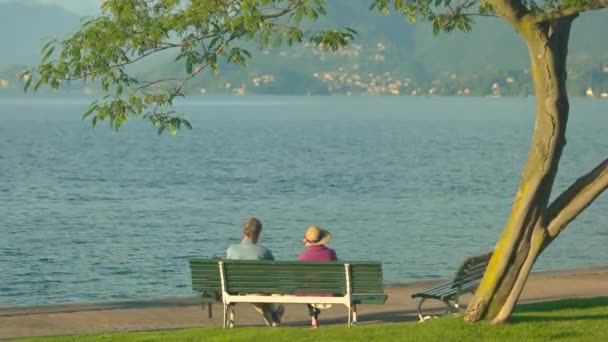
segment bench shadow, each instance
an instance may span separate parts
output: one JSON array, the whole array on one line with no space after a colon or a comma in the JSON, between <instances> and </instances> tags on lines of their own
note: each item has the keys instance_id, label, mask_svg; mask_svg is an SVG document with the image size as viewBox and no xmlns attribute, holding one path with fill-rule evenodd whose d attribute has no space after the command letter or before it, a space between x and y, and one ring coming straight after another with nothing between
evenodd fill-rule
<instances>
[{"instance_id":1,"label":"bench shadow","mask_svg":"<svg viewBox=\"0 0 608 342\"><path fill-rule=\"evenodd\" d=\"M595 320L603 320L608 319L608 314L590 314L578 315L574 313L570 316L553 316L549 314L542 314L563 309L585 309L608 306L608 297L595 297L593 298L565 299L533 303L520 304L516 306L511 322L516 323L556 321ZM392 311L369 313L359 313L358 318L358 325L363 325L381 323L395 323L418 322L417 310L397 310ZM322 313L319 319L320 325L346 325L347 321L346 316L324 318ZM283 326L310 326L310 320L299 320L297 321L285 321ZM432 309L425 312L436 316L443 317L441 309ZM259 324L237 324L242 327L249 326L259 326ZM466 312L466 305L461 305L460 313ZM555 336L558 337L575 337L573 336Z\"/></svg>"},{"instance_id":2,"label":"bench shadow","mask_svg":"<svg viewBox=\"0 0 608 342\"><path fill-rule=\"evenodd\" d=\"M516 306L511 322L516 323L535 322L558 321L593 320L603 320L608 319L608 314L586 314L578 315L574 313L568 316L555 316L542 313L549 313L553 311L567 309L589 309L599 307L608 307L608 297L594 297L592 298L568 299L526 304Z\"/></svg>"},{"instance_id":3,"label":"bench shadow","mask_svg":"<svg viewBox=\"0 0 608 342\"><path fill-rule=\"evenodd\" d=\"M534 322L565 321L588 320L604 320L608 319L608 314L600 314L596 315L584 315L562 316L554 316L534 315L518 316L514 316L510 319L512 323L521 323Z\"/></svg>"},{"instance_id":4,"label":"bench shadow","mask_svg":"<svg viewBox=\"0 0 608 342\"><path fill-rule=\"evenodd\" d=\"M364 325L382 323L393 323L416 322L418 321L417 311L408 310L400 310L394 311L358 314L357 325ZM347 317L335 317L324 318L322 312L319 318L319 323L321 326L332 325L347 325ZM284 321L281 326L290 327L310 327L310 320L290 320L288 321ZM241 324L237 322L237 327L263 327L264 325L259 323L249 324L245 323Z\"/></svg>"},{"instance_id":5,"label":"bench shadow","mask_svg":"<svg viewBox=\"0 0 608 342\"><path fill-rule=\"evenodd\" d=\"M604 307L608 306L608 297L594 297L590 298L575 298L541 302L517 305L515 309L515 313L526 312L544 312L565 309L586 309L598 307Z\"/></svg>"},{"instance_id":6,"label":"bench shadow","mask_svg":"<svg viewBox=\"0 0 608 342\"><path fill-rule=\"evenodd\" d=\"M358 314L357 321L357 325L362 325L380 323L390 323L413 322L419 321L418 320L417 312L409 310L399 310L393 311ZM323 318L322 313L319 318L320 325L334 325L347 324L347 317L339 317ZM293 321L285 322L285 326L310 326L310 320L306 320L304 321Z\"/></svg>"}]
</instances>

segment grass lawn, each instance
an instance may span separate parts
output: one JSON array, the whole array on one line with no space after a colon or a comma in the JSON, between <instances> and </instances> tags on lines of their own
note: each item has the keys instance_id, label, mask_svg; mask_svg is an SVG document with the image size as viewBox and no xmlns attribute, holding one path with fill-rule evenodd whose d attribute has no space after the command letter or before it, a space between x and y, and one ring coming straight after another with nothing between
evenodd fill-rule
<instances>
[{"instance_id":1,"label":"grass lawn","mask_svg":"<svg viewBox=\"0 0 608 342\"><path fill-rule=\"evenodd\" d=\"M373 324L360 326L349 329L344 326L324 326L316 330L300 327L260 328L237 328L225 331L220 328L211 328L135 333L100 334L47 338L31 338L17 341L47 341L51 342L68 341L89 341L93 342L110 341L257 341L265 342L282 341L413 341L597 341L608 341L608 297L600 297L585 299L572 299L533 304L519 305L510 324L495 326L484 324L465 325L459 317L452 317L430 320L423 323Z\"/></svg>"}]
</instances>

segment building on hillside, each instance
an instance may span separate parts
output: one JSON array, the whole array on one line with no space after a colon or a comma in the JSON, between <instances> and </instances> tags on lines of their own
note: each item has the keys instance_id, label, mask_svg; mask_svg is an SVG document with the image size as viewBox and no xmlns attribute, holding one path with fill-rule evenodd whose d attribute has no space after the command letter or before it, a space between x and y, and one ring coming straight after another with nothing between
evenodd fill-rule
<instances>
[{"instance_id":1,"label":"building on hillside","mask_svg":"<svg viewBox=\"0 0 608 342\"><path fill-rule=\"evenodd\" d=\"M493 83L491 88L491 92L489 96L492 97L499 97L501 96L501 92L500 85L497 83Z\"/></svg>"},{"instance_id":2,"label":"building on hillside","mask_svg":"<svg viewBox=\"0 0 608 342\"><path fill-rule=\"evenodd\" d=\"M245 95L246 91L246 89L244 85L243 86L235 88L231 91L235 94L240 96Z\"/></svg>"}]
</instances>

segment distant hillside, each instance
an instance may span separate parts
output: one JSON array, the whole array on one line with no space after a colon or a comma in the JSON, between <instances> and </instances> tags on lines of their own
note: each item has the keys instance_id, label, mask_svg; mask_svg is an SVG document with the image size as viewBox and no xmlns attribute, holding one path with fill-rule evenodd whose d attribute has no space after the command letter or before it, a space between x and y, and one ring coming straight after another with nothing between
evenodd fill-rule
<instances>
[{"instance_id":1,"label":"distant hillside","mask_svg":"<svg viewBox=\"0 0 608 342\"><path fill-rule=\"evenodd\" d=\"M247 70L225 64L219 75L214 77L207 74L192 81L192 91L228 92L235 88L247 87L247 92L313 94L370 92L401 94L454 94L469 88L466 93L473 95L495 94L491 87L498 83L501 95L528 95L531 91L528 73L528 53L523 42L512 28L498 18L478 19L470 33L457 32L433 36L428 23L410 24L400 15L385 16L368 11L370 0L334 0L327 2L328 15L308 27L313 30L331 27L351 27L359 32L351 50L337 55L323 54L309 46L281 47L266 52L256 51ZM62 36L77 29L81 17L57 7L30 6L14 3L0 3L0 78L12 78L17 65L34 65L39 61L41 48L46 37L53 35ZM570 42L569 81L573 95L582 95L590 87L608 91L608 72L603 71L608 62L608 10L581 15L574 23ZM135 68L147 79L184 73L184 66L173 63L170 53L153 58ZM513 79L504 85L506 78Z\"/></svg>"},{"instance_id":2,"label":"distant hillside","mask_svg":"<svg viewBox=\"0 0 608 342\"><path fill-rule=\"evenodd\" d=\"M52 36L62 36L74 30L79 23L80 17L59 7L54 6L26 5L15 2L0 3L0 71L16 65L34 64L40 60L40 51L44 40Z\"/></svg>"}]
</instances>

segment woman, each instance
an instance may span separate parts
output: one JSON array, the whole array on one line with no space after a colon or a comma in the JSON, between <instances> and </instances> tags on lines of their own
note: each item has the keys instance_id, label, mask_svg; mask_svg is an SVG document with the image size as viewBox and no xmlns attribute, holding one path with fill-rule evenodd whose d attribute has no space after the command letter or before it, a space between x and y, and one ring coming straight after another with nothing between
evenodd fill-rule
<instances>
[{"instance_id":1,"label":"woman","mask_svg":"<svg viewBox=\"0 0 608 342\"><path fill-rule=\"evenodd\" d=\"M332 249L326 247L325 244L329 243L332 236L330 232L324 229L322 229L316 226L310 226L305 233L303 244L308 248L303 251L298 258L299 261L313 261L317 262L330 261L336 261L337 259L336 252ZM308 304L309 314L311 318L311 324L312 328L318 328L318 316L320 312L320 309L325 309L332 306L329 304Z\"/></svg>"}]
</instances>

